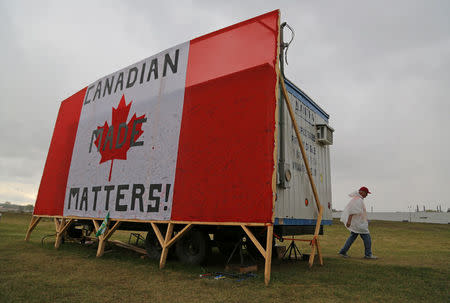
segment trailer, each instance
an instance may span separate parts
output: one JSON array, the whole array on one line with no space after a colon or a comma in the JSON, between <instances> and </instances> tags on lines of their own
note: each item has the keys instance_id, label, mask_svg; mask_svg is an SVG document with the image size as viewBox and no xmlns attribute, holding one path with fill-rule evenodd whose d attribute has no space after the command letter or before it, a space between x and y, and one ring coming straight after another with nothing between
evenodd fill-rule
<instances>
[{"instance_id":1,"label":"trailer","mask_svg":"<svg viewBox=\"0 0 450 303\"><path fill-rule=\"evenodd\" d=\"M275 240L294 235L311 235L310 267L317 253L322 264L318 234L323 234L323 226L332 223L332 205L330 171L330 146L333 142L333 130L329 125L329 115L304 92L284 76L284 56L288 43L283 42L283 33L286 23L280 24L280 12L275 10L170 48L95 81L61 103L26 240L42 218L53 218L57 231L55 247L59 247L65 234L76 237L83 233L96 233L98 237L97 257L103 256L106 242L117 229L147 231L145 243L148 257L159 260L162 269L170 249L183 262L198 264L203 262L214 245L227 257L239 243L246 240L246 248L265 258L265 283L269 283L272 252Z\"/></svg>"}]
</instances>

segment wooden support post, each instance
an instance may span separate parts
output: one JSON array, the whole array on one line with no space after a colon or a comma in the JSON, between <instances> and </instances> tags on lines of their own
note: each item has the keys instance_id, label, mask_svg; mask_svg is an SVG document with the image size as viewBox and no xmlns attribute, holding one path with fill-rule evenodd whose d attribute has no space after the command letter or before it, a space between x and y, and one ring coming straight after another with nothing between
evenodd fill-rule
<instances>
[{"instance_id":1,"label":"wooden support post","mask_svg":"<svg viewBox=\"0 0 450 303\"><path fill-rule=\"evenodd\" d=\"M271 271L272 249L273 235L273 226L272 224L267 227L267 241L266 246L265 265L265 283L266 287L268 285L270 281Z\"/></svg>"},{"instance_id":2,"label":"wooden support post","mask_svg":"<svg viewBox=\"0 0 450 303\"><path fill-rule=\"evenodd\" d=\"M161 246L162 248L164 243L164 238L163 238L161 233L158 227L155 223L151 222L151 225L154 231Z\"/></svg>"},{"instance_id":3,"label":"wooden support post","mask_svg":"<svg viewBox=\"0 0 450 303\"><path fill-rule=\"evenodd\" d=\"M54 218L55 228L56 232L58 232L60 224L59 218Z\"/></svg>"},{"instance_id":4,"label":"wooden support post","mask_svg":"<svg viewBox=\"0 0 450 303\"><path fill-rule=\"evenodd\" d=\"M55 247L57 250L60 246L62 241L62 233L60 232L61 228L61 226L63 226L65 222L65 220L63 217L60 222L57 218L55 218L56 232Z\"/></svg>"},{"instance_id":5,"label":"wooden support post","mask_svg":"<svg viewBox=\"0 0 450 303\"><path fill-rule=\"evenodd\" d=\"M168 248L169 248L167 244L168 244L171 238L171 236L173 232L174 225L173 223L169 223L168 226L166 233L164 242L162 246L163 249L162 250L160 261L160 269L164 268L165 266L167 256L168 252Z\"/></svg>"},{"instance_id":6,"label":"wooden support post","mask_svg":"<svg viewBox=\"0 0 450 303\"><path fill-rule=\"evenodd\" d=\"M313 239L311 242L311 252L309 258L309 267L312 267L314 260L316 252L317 245L316 244L316 239Z\"/></svg>"},{"instance_id":7,"label":"wooden support post","mask_svg":"<svg viewBox=\"0 0 450 303\"><path fill-rule=\"evenodd\" d=\"M99 222L98 224L97 220L92 220L94 225L95 230L96 234L97 232L100 227Z\"/></svg>"},{"instance_id":8,"label":"wooden support post","mask_svg":"<svg viewBox=\"0 0 450 303\"><path fill-rule=\"evenodd\" d=\"M34 229L40 221L41 219L41 217L36 216L32 216L32 218L28 229L26 234L25 241L29 241L31 234Z\"/></svg>"},{"instance_id":9,"label":"wooden support post","mask_svg":"<svg viewBox=\"0 0 450 303\"><path fill-rule=\"evenodd\" d=\"M116 222L112 228L109 231L108 227L103 234L98 237L99 242L98 243L98 247L96 257L100 257L103 256L105 248L106 243L107 241L117 229L120 225L121 221L116 221ZM97 231L98 229L98 222L96 225L94 222L94 226L95 224Z\"/></svg>"},{"instance_id":10,"label":"wooden support post","mask_svg":"<svg viewBox=\"0 0 450 303\"><path fill-rule=\"evenodd\" d=\"M105 243L104 235L100 235L98 238L98 247L96 255L96 257L100 257L103 256L105 248L106 241Z\"/></svg>"},{"instance_id":11,"label":"wooden support post","mask_svg":"<svg viewBox=\"0 0 450 303\"><path fill-rule=\"evenodd\" d=\"M320 246L319 244L319 240L317 237L316 241L317 243L317 251L319 259L320 266L321 265L323 265L323 259Z\"/></svg>"},{"instance_id":12,"label":"wooden support post","mask_svg":"<svg viewBox=\"0 0 450 303\"><path fill-rule=\"evenodd\" d=\"M57 249L60 247L62 240L62 238L64 234L67 229L72 223L75 220L73 219L69 219L66 223L66 219L64 218L62 218L58 225L58 228L56 236L55 244L55 248Z\"/></svg>"},{"instance_id":13,"label":"wooden support post","mask_svg":"<svg viewBox=\"0 0 450 303\"><path fill-rule=\"evenodd\" d=\"M313 239L311 242L311 247L312 245L311 252L309 259L309 267L312 267L314 260L315 255L317 252L317 257L318 255L320 265L323 265L323 259L319 243L319 240L315 235Z\"/></svg>"}]
</instances>

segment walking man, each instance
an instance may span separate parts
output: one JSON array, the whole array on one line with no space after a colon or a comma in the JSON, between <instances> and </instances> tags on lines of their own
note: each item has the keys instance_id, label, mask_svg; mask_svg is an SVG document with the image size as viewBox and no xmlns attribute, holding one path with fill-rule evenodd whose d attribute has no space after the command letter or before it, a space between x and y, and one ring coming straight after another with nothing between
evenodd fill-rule
<instances>
[{"instance_id":1,"label":"walking man","mask_svg":"<svg viewBox=\"0 0 450 303\"><path fill-rule=\"evenodd\" d=\"M372 254L371 245L371 238L368 226L368 221L366 209L363 200L367 195L371 193L368 188L363 186L359 190L354 192L349 195L352 198L343 211L340 221L344 223L347 228L351 234L338 254L344 257L348 257L347 252L359 234L363 241L365 249L365 259L377 259L377 257Z\"/></svg>"}]
</instances>

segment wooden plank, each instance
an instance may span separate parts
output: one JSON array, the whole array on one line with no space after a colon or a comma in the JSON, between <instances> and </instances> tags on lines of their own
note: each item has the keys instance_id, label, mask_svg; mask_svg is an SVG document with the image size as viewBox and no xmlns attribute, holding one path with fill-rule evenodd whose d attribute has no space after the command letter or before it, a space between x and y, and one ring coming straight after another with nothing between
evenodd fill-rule
<instances>
[{"instance_id":1,"label":"wooden plank","mask_svg":"<svg viewBox=\"0 0 450 303\"><path fill-rule=\"evenodd\" d=\"M135 251L135 252L146 255L146 253L147 253L145 249L138 247L137 246L122 242L123 241L116 240L114 240L110 242L120 247Z\"/></svg>"},{"instance_id":2,"label":"wooden plank","mask_svg":"<svg viewBox=\"0 0 450 303\"><path fill-rule=\"evenodd\" d=\"M192 224L188 224L179 232L175 235L175 237L170 240L167 244L167 248L170 248L171 245L180 238L188 231L192 228L193 225Z\"/></svg>"},{"instance_id":3,"label":"wooden plank","mask_svg":"<svg viewBox=\"0 0 450 303\"><path fill-rule=\"evenodd\" d=\"M266 246L265 265L265 283L266 287L268 285L270 281L271 271L272 248L273 236L273 225L271 225L267 227L267 241Z\"/></svg>"},{"instance_id":4,"label":"wooden plank","mask_svg":"<svg viewBox=\"0 0 450 303\"><path fill-rule=\"evenodd\" d=\"M229 264L225 266L225 271L236 272L242 273L253 272L257 272L258 268L258 266L256 265L243 266L235 264Z\"/></svg>"},{"instance_id":5,"label":"wooden plank","mask_svg":"<svg viewBox=\"0 0 450 303\"><path fill-rule=\"evenodd\" d=\"M276 60L276 64L275 69L277 82L276 83L274 94L276 99L275 116L274 146L273 159L274 167L272 177L272 212L271 223L273 224L275 221L275 207L277 196L277 181L278 153L279 119L279 114L280 96L279 92L280 74L281 74L280 69L280 60ZM281 45L280 44L281 37L280 22L280 18L278 18L278 29L277 46ZM277 47L277 58L280 58L280 47Z\"/></svg>"},{"instance_id":6,"label":"wooden plank","mask_svg":"<svg viewBox=\"0 0 450 303\"><path fill-rule=\"evenodd\" d=\"M173 223L169 223L168 226L166 233L165 240L162 247L163 247L160 260L160 269L164 268L165 266L168 250L167 243L170 241L172 233L173 233L174 224Z\"/></svg>"},{"instance_id":7,"label":"wooden plank","mask_svg":"<svg viewBox=\"0 0 450 303\"><path fill-rule=\"evenodd\" d=\"M323 209L321 205L320 207L318 217L316 223L315 231L314 236L317 238L319 234L320 230L320 225L322 218L323 213Z\"/></svg>"},{"instance_id":8,"label":"wooden plank","mask_svg":"<svg viewBox=\"0 0 450 303\"><path fill-rule=\"evenodd\" d=\"M239 226L244 223L246 226L265 226L269 223L242 222L215 222L193 221L189 221L155 220L150 220L128 219L120 219L120 221L124 222L147 223L162 223L166 224L170 223L177 224L184 224L205 225L209 225L232 226ZM103 218L86 217L74 216L66 216L64 218L69 219L97 220L102 221L105 219ZM43 215L39 217L48 218L62 218L64 217L56 216L49 216Z\"/></svg>"},{"instance_id":9,"label":"wooden plank","mask_svg":"<svg viewBox=\"0 0 450 303\"><path fill-rule=\"evenodd\" d=\"M164 240L160 231L158 227L155 223L151 222L151 225L154 231L161 246L162 247L164 243Z\"/></svg>"},{"instance_id":10,"label":"wooden plank","mask_svg":"<svg viewBox=\"0 0 450 303\"><path fill-rule=\"evenodd\" d=\"M259 251L265 259L266 253L266 251L259 242L249 229L244 225L241 225L242 228L249 237L254 244L258 249Z\"/></svg>"},{"instance_id":11,"label":"wooden plank","mask_svg":"<svg viewBox=\"0 0 450 303\"><path fill-rule=\"evenodd\" d=\"M60 229L59 225L60 227L60 222L58 218L55 217L54 220L56 233L57 231L58 233L59 227Z\"/></svg>"},{"instance_id":12,"label":"wooden plank","mask_svg":"<svg viewBox=\"0 0 450 303\"><path fill-rule=\"evenodd\" d=\"M316 239L317 243L317 251L319 259L320 266L321 265L323 265L323 259L319 243L319 239L318 238Z\"/></svg>"},{"instance_id":13,"label":"wooden plank","mask_svg":"<svg viewBox=\"0 0 450 303\"><path fill-rule=\"evenodd\" d=\"M147 223L162 223L166 224L170 223L177 224L182 224L205 225L229 226L239 226L243 224L247 226L267 226L269 223L242 222L215 222L193 221L184 221L150 220L128 219L120 219L120 221L124 222ZM40 215L40 217L45 218L57 218L62 219L60 218L72 219L95 220L99 220L103 222L104 218L85 217L75 216L68 216L64 217L60 216Z\"/></svg>"},{"instance_id":14,"label":"wooden plank","mask_svg":"<svg viewBox=\"0 0 450 303\"><path fill-rule=\"evenodd\" d=\"M40 221L41 219L41 217L36 216L32 216L29 227L26 234L25 241L29 241L30 237L32 232Z\"/></svg>"},{"instance_id":15,"label":"wooden plank","mask_svg":"<svg viewBox=\"0 0 450 303\"><path fill-rule=\"evenodd\" d=\"M98 246L97 250L96 257L101 257L104 253L105 246L104 235L100 235L96 238L98 238ZM97 223L96 220L92 220L95 222L94 225L96 229L96 233L98 231L99 227L98 221Z\"/></svg>"},{"instance_id":16,"label":"wooden plank","mask_svg":"<svg viewBox=\"0 0 450 303\"><path fill-rule=\"evenodd\" d=\"M55 219L56 231L55 248L56 249L58 249L60 247L62 240L62 234L61 230L65 224L65 220L63 217L60 222L59 219Z\"/></svg>"},{"instance_id":17,"label":"wooden plank","mask_svg":"<svg viewBox=\"0 0 450 303\"><path fill-rule=\"evenodd\" d=\"M97 220L92 220L94 225L95 231L97 233L100 227L99 222L98 224Z\"/></svg>"},{"instance_id":18,"label":"wooden plank","mask_svg":"<svg viewBox=\"0 0 450 303\"><path fill-rule=\"evenodd\" d=\"M184 224L203 225L209 225L228 226L241 226L239 225L244 224L247 226L265 226L268 224L266 223L255 223L247 222L249 223L237 222L210 222L192 221L162 221L162 223Z\"/></svg>"}]
</instances>

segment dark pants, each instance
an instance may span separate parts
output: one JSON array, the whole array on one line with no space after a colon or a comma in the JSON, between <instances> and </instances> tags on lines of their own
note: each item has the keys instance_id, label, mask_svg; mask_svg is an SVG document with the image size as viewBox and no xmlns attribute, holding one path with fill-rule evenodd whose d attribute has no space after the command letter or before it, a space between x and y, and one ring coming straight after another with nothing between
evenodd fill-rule
<instances>
[{"instance_id":1,"label":"dark pants","mask_svg":"<svg viewBox=\"0 0 450 303\"><path fill-rule=\"evenodd\" d=\"M358 236L359 235L362 239L364 243L365 249L365 256L368 257L372 255L371 246L371 238L370 234L360 234L352 232L351 232L349 237L342 248L339 253L342 254L346 254L355 240Z\"/></svg>"}]
</instances>

